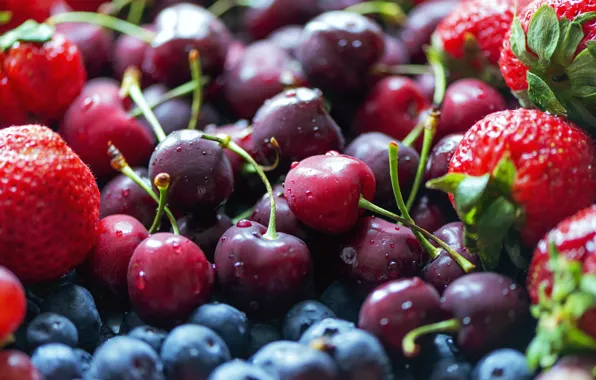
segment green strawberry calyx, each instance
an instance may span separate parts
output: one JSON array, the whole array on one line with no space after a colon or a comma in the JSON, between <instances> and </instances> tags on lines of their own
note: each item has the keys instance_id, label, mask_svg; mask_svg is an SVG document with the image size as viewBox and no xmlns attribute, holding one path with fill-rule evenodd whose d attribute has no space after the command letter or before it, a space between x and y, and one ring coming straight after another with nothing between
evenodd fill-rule
<instances>
[{"instance_id":1,"label":"green strawberry calyx","mask_svg":"<svg viewBox=\"0 0 596 380\"><path fill-rule=\"evenodd\" d=\"M505 248L512 262L517 266L523 268L527 267L527 261L520 253L520 249L515 239L516 233L523 225L524 219L524 213L522 208L515 204L512 198L512 190L517 171L515 165L506 153L496 165L492 172L481 176L472 176L461 173L450 173L440 178L432 180L427 183L428 188L444 191L453 195L457 212L465 227L465 244L470 252L478 254L485 270L494 270L499 263L503 249Z\"/></svg>"},{"instance_id":2,"label":"green strawberry calyx","mask_svg":"<svg viewBox=\"0 0 596 380\"><path fill-rule=\"evenodd\" d=\"M563 17L559 20L555 10L547 5L543 5L535 12L530 21L526 34L519 19L515 18L512 24L510 40L512 52L528 69L527 75L528 91L517 95L524 107L534 106L552 114L564 116L581 125L596 131L596 41L588 42L587 47L576 55L579 46L584 37L583 24L596 18L596 12L581 13L572 20Z\"/></svg>"},{"instance_id":3,"label":"green strawberry calyx","mask_svg":"<svg viewBox=\"0 0 596 380\"><path fill-rule=\"evenodd\" d=\"M16 42L26 42L43 43L51 40L55 32L55 28L46 24L40 24L30 19L18 27L0 36L0 51L4 52L12 47Z\"/></svg>"},{"instance_id":4,"label":"green strawberry calyx","mask_svg":"<svg viewBox=\"0 0 596 380\"><path fill-rule=\"evenodd\" d=\"M535 337L529 345L526 354L530 368L549 368L555 363L561 354L596 350L596 339L582 331L578 326L579 321L587 310L596 308L596 274L583 274L583 266L581 262L569 260L559 253L553 241L549 244L550 261L549 259L548 266L553 275L553 285L551 294L547 295L545 281L540 285L539 302L530 309L534 317L538 319L538 325Z\"/></svg>"}]
</instances>

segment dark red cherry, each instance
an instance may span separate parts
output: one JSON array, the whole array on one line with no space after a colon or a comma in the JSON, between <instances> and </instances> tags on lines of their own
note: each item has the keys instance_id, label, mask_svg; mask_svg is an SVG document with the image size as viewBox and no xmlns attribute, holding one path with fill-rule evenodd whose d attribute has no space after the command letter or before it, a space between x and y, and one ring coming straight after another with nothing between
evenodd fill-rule
<instances>
[{"instance_id":1,"label":"dark red cherry","mask_svg":"<svg viewBox=\"0 0 596 380\"><path fill-rule=\"evenodd\" d=\"M310 83L326 92L343 95L347 92L357 92L366 86L372 65L382 57L385 43L382 29L371 19L353 12L334 11L321 14L309 22L304 29L301 42L296 53L298 59L301 63Z\"/></svg>"},{"instance_id":2,"label":"dark red cherry","mask_svg":"<svg viewBox=\"0 0 596 380\"><path fill-rule=\"evenodd\" d=\"M278 29L271 34L267 39L279 47L285 50L291 57L295 57L296 50L299 46L303 30L303 26L299 25L289 25Z\"/></svg>"},{"instance_id":3,"label":"dark red cherry","mask_svg":"<svg viewBox=\"0 0 596 380\"><path fill-rule=\"evenodd\" d=\"M435 88L435 79L432 73L419 74L421 75L416 76L415 80L417 85L421 92L428 100L432 102L434 96Z\"/></svg>"},{"instance_id":4,"label":"dark red cherry","mask_svg":"<svg viewBox=\"0 0 596 380\"><path fill-rule=\"evenodd\" d=\"M342 150L344 146L344 137L339 127L328 113L322 93L318 90L303 87L284 91L268 100L258 111L253 120L253 139L254 147L266 157L271 157L273 153L273 147L270 143L270 138L275 137L280 147L281 156L288 161L297 161L318 154L323 154L330 150Z\"/></svg>"},{"instance_id":5,"label":"dark red cherry","mask_svg":"<svg viewBox=\"0 0 596 380\"><path fill-rule=\"evenodd\" d=\"M269 0L267 1L255 2L255 6L248 8L244 14L244 26L253 38L258 39L263 39L279 28L289 25L302 24L309 20L317 14L316 0L294 1L296 0Z\"/></svg>"},{"instance_id":6,"label":"dark red cherry","mask_svg":"<svg viewBox=\"0 0 596 380\"><path fill-rule=\"evenodd\" d=\"M228 301L233 305L252 314L278 315L284 312L296 302L304 296L306 286L310 278L312 264L309 250L303 241L291 235L283 233L277 233L277 239L272 239L265 236L267 228L255 221L241 220L235 226L229 229L221 238L215 253L215 264L218 281Z\"/></svg>"},{"instance_id":7,"label":"dark red cherry","mask_svg":"<svg viewBox=\"0 0 596 380\"><path fill-rule=\"evenodd\" d=\"M373 172L364 162L347 155L341 155L336 152L330 152L325 155L312 156L298 163L294 163L285 180L284 187L284 194L290 208L301 222L319 231L336 234L349 231L355 224L362 211L358 205L361 196L368 200L372 200L375 192L375 178Z\"/></svg>"},{"instance_id":8,"label":"dark red cherry","mask_svg":"<svg viewBox=\"0 0 596 380\"><path fill-rule=\"evenodd\" d=\"M157 147L151 157L149 167L149 176L152 182L159 173L168 173L171 179L168 194L168 201L171 206L189 212L199 209L213 209L229 197L233 190L234 180L232 169L222 147L217 143L202 139L202 132L188 129L172 132Z\"/></svg>"},{"instance_id":9,"label":"dark red cherry","mask_svg":"<svg viewBox=\"0 0 596 380\"><path fill-rule=\"evenodd\" d=\"M82 56L87 73L90 78L101 76L109 66L114 38L111 32L103 28L91 24L79 23L65 23L56 25L56 30L60 33L65 35L68 39L76 44Z\"/></svg>"},{"instance_id":10,"label":"dark red cherry","mask_svg":"<svg viewBox=\"0 0 596 380\"><path fill-rule=\"evenodd\" d=\"M106 1L100 0L65 0L66 4L72 8L72 10L77 11L95 12Z\"/></svg>"},{"instance_id":11,"label":"dark red cherry","mask_svg":"<svg viewBox=\"0 0 596 380\"><path fill-rule=\"evenodd\" d=\"M188 215L177 221L181 235L186 237L200 247L208 259L212 261L214 257L215 250L220 238L229 228L233 226L232 220L227 216L220 212L203 212L201 213Z\"/></svg>"},{"instance_id":12,"label":"dark red cherry","mask_svg":"<svg viewBox=\"0 0 596 380\"><path fill-rule=\"evenodd\" d=\"M393 66L403 65L409 63L409 53L405 44L400 40L388 34L384 34L384 51L383 55L376 64L382 69L389 69ZM376 72L373 68L372 85L387 75L382 72L384 71Z\"/></svg>"},{"instance_id":13,"label":"dark red cherry","mask_svg":"<svg viewBox=\"0 0 596 380\"><path fill-rule=\"evenodd\" d=\"M185 83L191 79L188 60L188 55L191 49L195 49L200 52L201 67L204 74L208 76L214 77L222 71L226 57L228 46L232 40L231 34L224 23L207 10L197 5L186 3L180 3L172 6L161 11L155 21L156 34L151 47L146 54L143 65L143 71L151 74L153 78L171 87Z\"/></svg>"},{"instance_id":14,"label":"dark red cherry","mask_svg":"<svg viewBox=\"0 0 596 380\"><path fill-rule=\"evenodd\" d=\"M367 0L318 0L318 6L321 12L334 11L338 11L343 10L353 5L366 1Z\"/></svg>"},{"instance_id":15,"label":"dark red cherry","mask_svg":"<svg viewBox=\"0 0 596 380\"><path fill-rule=\"evenodd\" d=\"M246 120L240 120L235 123L221 126L209 125L205 128L205 132L214 135L230 135L231 139L254 157L257 157L254 151L252 140L252 129ZM224 152L228 158L232 168L235 178L238 178L246 161L237 154L225 148Z\"/></svg>"},{"instance_id":16,"label":"dark red cherry","mask_svg":"<svg viewBox=\"0 0 596 380\"><path fill-rule=\"evenodd\" d=\"M339 255L340 271L348 279L372 288L385 282L397 279L415 276L427 260L427 255L410 229L372 216L359 219L356 225L345 238Z\"/></svg>"},{"instance_id":17,"label":"dark red cherry","mask_svg":"<svg viewBox=\"0 0 596 380\"><path fill-rule=\"evenodd\" d=\"M7 349L7 350L0 351L0 374L1 372L4 380L41 380L42 376L33 364L30 357L21 351Z\"/></svg>"},{"instance_id":18,"label":"dark red cherry","mask_svg":"<svg viewBox=\"0 0 596 380\"><path fill-rule=\"evenodd\" d=\"M229 72L233 70L242 58L246 50L246 45L240 41L235 40L230 43L226 56L226 59L224 65L224 71ZM216 81L225 81L225 78L218 77Z\"/></svg>"},{"instance_id":19,"label":"dark red cherry","mask_svg":"<svg viewBox=\"0 0 596 380\"><path fill-rule=\"evenodd\" d=\"M430 197L426 194L422 194L418 199L412 208L410 214L416 225L428 231L434 231L438 229L442 226L447 223L447 220L450 215L445 215L439 203L436 202L434 198Z\"/></svg>"},{"instance_id":20,"label":"dark red cherry","mask_svg":"<svg viewBox=\"0 0 596 380\"><path fill-rule=\"evenodd\" d=\"M126 69L132 66L142 69L144 59L146 52L150 47L148 43L135 37L124 34L122 34L117 39L114 45L112 55L112 68L115 78L121 80ZM141 80L143 86L146 86L154 82L150 75L143 73ZM155 27L152 25L143 25L143 28L151 31L155 31Z\"/></svg>"},{"instance_id":21,"label":"dark red cherry","mask_svg":"<svg viewBox=\"0 0 596 380\"><path fill-rule=\"evenodd\" d=\"M463 134L452 134L444 137L439 140L432 149L428 158L425 175L425 180L427 181L441 177L448 174L449 164L454 153L457 147L463 138Z\"/></svg>"},{"instance_id":22,"label":"dark red cherry","mask_svg":"<svg viewBox=\"0 0 596 380\"><path fill-rule=\"evenodd\" d=\"M284 190L283 186L279 185L273 188L273 192L275 197L276 207L276 227L277 231L298 237L304 240L307 233L304 227L290 209L287 201L284 196ZM253 209L253 212L249 219L263 225L268 225L270 217L270 198L268 194L265 194L256 204Z\"/></svg>"}]
</instances>

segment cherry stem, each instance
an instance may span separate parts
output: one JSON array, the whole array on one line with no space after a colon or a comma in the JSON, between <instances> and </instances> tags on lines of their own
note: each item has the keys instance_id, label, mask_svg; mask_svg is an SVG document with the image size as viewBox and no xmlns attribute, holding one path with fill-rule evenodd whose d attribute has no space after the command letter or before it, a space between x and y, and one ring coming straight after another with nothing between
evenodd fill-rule
<instances>
[{"instance_id":1,"label":"cherry stem","mask_svg":"<svg viewBox=\"0 0 596 380\"><path fill-rule=\"evenodd\" d=\"M459 320L454 318L444 321L418 327L410 331L402 340L402 348L406 357L415 357L420 351L420 346L415 341L421 336L433 333L448 332L458 332L461 326Z\"/></svg>"},{"instance_id":2,"label":"cherry stem","mask_svg":"<svg viewBox=\"0 0 596 380\"><path fill-rule=\"evenodd\" d=\"M198 50L194 49L189 53L189 63L193 82L198 83L194 90L193 97L191 112L191 117L188 125L188 129L195 130L197 126L198 120L200 114L200 110L202 103L202 88L201 81L202 73L199 54Z\"/></svg>"},{"instance_id":3,"label":"cherry stem","mask_svg":"<svg viewBox=\"0 0 596 380\"><path fill-rule=\"evenodd\" d=\"M426 167L426 165L431 148L433 140L439 120L440 111L434 108L426 118L424 126L424 133L422 151L421 149L420 159L413 185L406 204L408 210L411 210L421 185Z\"/></svg>"},{"instance_id":4,"label":"cherry stem","mask_svg":"<svg viewBox=\"0 0 596 380\"><path fill-rule=\"evenodd\" d=\"M159 204L160 200L149 184L142 179L128 164L125 158L119 150L110 141L108 144L108 154L111 159L111 164L113 168L127 177L137 184L141 188L157 203ZM179 231L175 217L169 208L164 205L164 211L172 226L173 232L178 235Z\"/></svg>"},{"instance_id":5,"label":"cherry stem","mask_svg":"<svg viewBox=\"0 0 596 380\"><path fill-rule=\"evenodd\" d=\"M131 23L112 16L98 13L88 12L67 12L52 16L46 20L46 23L52 25L63 23L88 23L104 27L139 39L150 44L153 40L155 36L155 33Z\"/></svg>"},{"instance_id":6,"label":"cherry stem","mask_svg":"<svg viewBox=\"0 0 596 380\"><path fill-rule=\"evenodd\" d=\"M447 75L445 67L442 62L440 58L440 54L435 50L429 47L426 52L427 59L432 69L434 77L435 83L435 88L433 96L433 104L435 108L439 108L443 101L445 96L447 84Z\"/></svg>"},{"instance_id":7,"label":"cherry stem","mask_svg":"<svg viewBox=\"0 0 596 380\"><path fill-rule=\"evenodd\" d=\"M0 11L0 25L2 25L8 23L12 18L12 12L10 11Z\"/></svg>"},{"instance_id":8,"label":"cherry stem","mask_svg":"<svg viewBox=\"0 0 596 380\"><path fill-rule=\"evenodd\" d=\"M130 5L129 12L127 17L127 21L132 24L137 25L141 23L143 15L146 5L146 0L133 0Z\"/></svg>"},{"instance_id":9,"label":"cherry stem","mask_svg":"<svg viewBox=\"0 0 596 380\"><path fill-rule=\"evenodd\" d=\"M423 129L424 131L425 120L419 122L402 141L402 145L410 147L419 137L422 133Z\"/></svg>"},{"instance_id":10,"label":"cherry stem","mask_svg":"<svg viewBox=\"0 0 596 380\"><path fill-rule=\"evenodd\" d=\"M399 182L398 169L398 159L399 147L397 143L391 141L388 152L390 167L390 174L392 187L398 208L406 220L413 224L415 223L411 217L404 201ZM428 253L433 260L439 256L441 248L435 247L418 231L412 231L421 245Z\"/></svg>"},{"instance_id":11,"label":"cherry stem","mask_svg":"<svg viewBox=\"0 0 596 380\"><path fill-rule=\"evenodd\" d=\"M402 8L396 3L388 1L369 1L367 2L358 3L344 9L344 11L357 13L362 15L373 14L377 14L379 15L388 22L392 24L401 24L406 19L406 15Z\"/></svg>"},{"instance_id":12,"label":"cherry stem","mask_svg":"<svg viewBox=\"0 0 596 380\"><path fill-rule=\"evenodd\" d=\"M234 7L238 6L251 7L250 0L218 0L212 5L208 8L209 12L210 12L218 18L222 16Z\"/></svg>"},{"instance_id":13,"label":"cherry stem","mask_svg":"<svg viewBox=\"0 0 596 380\"><path fill-rule=\"evenodd\" d=\"M407 219L380 207L367 200L361 195L358 203L359 207L401 223L412 230L420 233L427 238L435 242L440 248L444 249L463 270L467 273L475 269L475 265L462 256L443 241L426 230L407 220Z\"/></svg>"},{"instance_id":14,"label":"cherry stem","mask_svg":"<svg viewBox=\"0 0 596 380\"><path fill-rule=\"evenodd\" d=\"M167 92L155 101L149 103L149 108L154 109L164 103L173 99L188 95L194 93L196 90L198 82L192 80L175 88ZM136 107L127 114L132 117L137 117L142 115L143 111L138 107ZM202 80L201 85L207 82Z\"/></svg>"},{"instance_id":15,"label":"cherry stem","mask_svg":"<svg viewBox=\"0 0 596 380\"><path fill-rule=\"evenodd\" d=\"M167 199L167 194L170 183L170 176L166 173L159 173L154 180L154 185L158 188L159 192L159 197L158 208L153 222L148 232L151 234L158 230L161 224L166 205Z\"/></svg>"},{"instance_id":16,"label":"cherry stem","mask_svg":"<svg viewBox=\"0 0 596 380\"><path fill-rule=\"evenodd\" d=\"M417 75L429 73L431 68L427 65L406 64L400 65L395 65L375 64L372 69L373 74L396 75Z\"/></svg>"},{"instance_id":17,"label":"cherry stem","mask_svg":"<svg viewBox=\"0 0 596 380\"><path fill-rule=\"evenodd\" d=\"M276 155L275 159L273 164L269 165L260 165L260 168L265 172L269 172L274 170L278 167L281 160L281 149L276 139L273 138L270 142L271 145L273 145ZM242 168L242 173L249 174L253 174L257 172L254 166L247 162Z\"/></svg>"},{"instance_id":18,"label":"cherry stem","mask_svg":"<svg viewBox=\"0 0 596 380\"><path fill-rule=\"evenodd\" d=\"M167 137L164 131L152 110L147 103L140 87L140 71L134 67L129 67L125 72L120 91L120 96L123 98L129 95L135 103L141 110L143 114L151 126L159 142L163 141Z\"/></svg>"},{"instance_id":19,"label":"cherry stem","mask_svg":"<svg viewBox=\"0 0 596 380\"><path fill-rule=\"evenodd\" d=\"M270 216L267 231L263 238L270 240L274 240L278 238L276 230L276 205L274 193L271 185L264 171L249 153L232 140L230 136L219 137L207 134L202 134L204 139L217 142L223 147L239 155L252 165L264 184L270 199ZM278 145L277 141L272 136L271 141L274 145Z\"/></svg>"},{"instance_id":20,"label":"cherry stem","mask_svg":"<svg viewBox=\"0 0 596 380\"><path fill-rule=\"evenodd\" d=\"M232 222L235 224L241 220L244 220L250 218L250 217L254 211L253 208L250 208L242 212L232 219Z\"/></svg>"}]
</instances>

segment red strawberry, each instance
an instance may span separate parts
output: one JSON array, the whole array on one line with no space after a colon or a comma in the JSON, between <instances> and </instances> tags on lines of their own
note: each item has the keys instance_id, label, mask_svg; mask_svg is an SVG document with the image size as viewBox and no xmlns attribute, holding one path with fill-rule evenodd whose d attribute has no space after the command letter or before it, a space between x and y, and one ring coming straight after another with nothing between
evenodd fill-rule
<instances>
[{"instance_id":1,"label":"red strawberry","mask_svg":"<svg viewBox=\"0 0 596 380\"><path fill-rule=\"evenodd\" d=\"M528 4L531 0L467 0L459 3L447 17L439 24L432 37L433 47L440 51L446 64L460 76L474 76L497 85L501 80L497 65L500 51L504 39L509 29L516 10Z\"/></svg>"},{"instance_id":2,"label":"red strawberry","mask_svg":"<svg viewBox=\"0 0 596 380\"><path fill-rule=\"evenodd\" d=\"M99 191L92 173L76 154L71 150L58 134L43 126L31 125L2 129L0 135L0 264L11 270L23 281L33 283L58 278L81 263L94 244L99 216Z\"/></svg>"},{"instance_id":3,"label":"red strawberry","mask_svg":"<svg viewBox=\"0 0 596 380\"><path fill-rule=\"evenodd\" d=\"M535 317L539 319L537 335L528 349L528 357L531 364L549 367L554 363L560 353L573 350L596 350L596 246L594 242L596 238L596 206L591 206L562 221L540 241L535 251L528 274L527 287L534 305L533 312Z\"/></svg>"},{"instance_id":4,"label":"red strawberry","mask_svg":"<svg viewBox=\"0 0 596 380\"><path fill-rule=\"evenodd\" d=\"M583 126L596 128L596 95L596 84L593 79L596 74L596 20L596 2L583 0L537 0L523 10L513 23L510 31L505 38L499 62L501 71L506 83L526 107L535 106L552 114L565 115Z\"/></svg>"},{"instance_id":5,"label":"red strawberry","mask_svg":"<svg viewBox=\"0 0 596 380\"><path fill-rule=\"evenodd\" d=\"M11 11L11 17L8 23L0 24L0 34L17 27L27 20L34 20L38 22L42 22L50 16L53 6L60 1L58 0L37 0L33 1L13 0L0 0L0 11Z\"/></svg>"},{"instance_id":6,"label":"red strawberry","mask_svg":"<svg viewBox=\"0 0 596 380\"><path fill-rule=\"evenodd\" d=\"M513 234L519 234L523 245L533 247L544 234L562 220L594 202L596 198L596 145L583 131L564 119L535 110L518 109L498 112L489 115L477 123L464 135L451 160L448 175L428 183L430 187L442 189L451 193L454 205L466 226L467 236L476 246L468 247L477 250L485 267L490 270L497 265L503 241Z\"/></svg>"},{"instance_id":7,"label":"red strawberry","mask_svg":"<svg viewBox=\"0 0 596 380\"><path fill-rule=\"evenodd\" d=\"M0 39L0 66L0 84L3 98L11 99L8 103L0 103L0 126L14 123L17 115L12 113L14 109L20 110L19 123L24 123L28 120L23 118L23 111L43 122L59 120L73 100L78 96L86 80L86 75L81 55L77 47L63 36L54 32L53 28L29 21L16 29L4 35Z\"/></svg>"}]
</instances>

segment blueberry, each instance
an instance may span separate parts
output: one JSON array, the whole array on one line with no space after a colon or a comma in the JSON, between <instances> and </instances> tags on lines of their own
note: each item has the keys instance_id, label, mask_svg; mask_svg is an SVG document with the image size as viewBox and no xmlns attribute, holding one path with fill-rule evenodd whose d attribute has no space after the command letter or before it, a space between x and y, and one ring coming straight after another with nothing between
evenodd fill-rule
<instances>
[{"instance_id":1,"label":"blueberry","mask_svg":"<svg viewBox=\"0 0 596 380\"><path fill-rule=\"evenodd\" d=\"M252 364L239 360L235 360L221 365L209 376L208 380L274 380L276 379L260 368Z\"/></svg>"},{"instance_id":2,"label":"blueberry","mask_svg":"<svg viewBox=\"0 0 596 380\"><path fill-rule=\"evenodd\" d=\"M522 353L512 349L499 349L488 354L477 363L472 373L472 380L528 380L533 379L532 371L528 368L526 358Z\"/></svg>"},{"instance_id":3,"label":"blueberry","mask_svg":"<svg viewBox=\"0 0 596 380\"><path fill-rule=\"evenodd\" d=\"M86 289L77 285L67 284L59 288L45 299L41 308L41 312L52 312L63 316L67 318L76 326L79 338L79 346L89 351L94 350L100 337L101 320L94 300L90 292Z\"/></svg>"},{"instance_id":4,"label":"blueberry","mask_svg":"<svg viewBox=\"0 0 596 380\"><path fill-rule=\"evenodd\" d=\"M421 354L411 363L413 368L416 370L417 377L426 378L431 374L435 367L429 365L429 363L438 363L444 361L448 361L457 362L462 356L455 344L452 336L445 334L428 335L420 339Z\"/></svg>"},{"instance_id":5,"label":"blueberry","mask_svg":"<svg viewBox=\"0 0 596 380\"><path fill-rule=\"evenodd\" d=\"M320 298L320 302L324 304L336 314L338 318L344 319L351 322L356 323L358 322L358 317L363 300L355 297L354 292L348 288L348 286L340 282L334 282L325 289Z\"/></svg>"},{"instance_id":6,"label":"blueberry","mask_svg":"<svg viewBox=\"0 0 596 380\"><path fill-rule=\"evenodd\" d=\"M34 352L32 356L32 363L38 370L44 379L53 380L70 380L82 378L82 372L80 363L77 355L72 348L66 345L58 343L52 343L38 347Z\"/></svg>"},{"instance_id":7,"label":"blueberry","mask_svg":"<svg viewBox=\"0 0 596 380\"><path fill-rule=\"evenodd\" d=\"M136 313L131 311L124 314L121 325L119 331L120 334L126 334L133 330L133 329L137 327L144 326L145 324Z\"/></svg>"},{"instance_id":8,"label":"blueberry","mask_svg":"<svg viewBox=\"0 0 596 380\"><path fill-rule=\"evenodd\" d=\"M456 359L444 359L433 365L433 369L428 379L431 380L469 380L471 377L472 367L469 363Z\"/></svg>"},{"instance_id":9,"label":"blueberry","mask_svg":"<svg viewBox=\"0 0 596 380\"><path fill-rule=\"evenodd\" d=\"M91 362L93 358L91 354L84 350L76 348L74 351L77 356L81 368L81 372L82 372L84 376L88 371L90 367Z\"/></svg>"},{"instance_id":10,"label":"blueberry","mask_svg":"<svg viewBox=\"0 0 596 380\"><path fill-rule=\"evenodd\" d=\"M231 354L223 339L212 330L203 326L191 324L187 324L176 327L172 330L164 342L161 351L161 356L164 363L168 380L187 380L206 379L216 367L225 362L231 360Z\"/></svg>"},{"instance_id":11,"label":"blueberry","mask_svg":"<svg viewBox=\"0 0 596 380\"><path fill-rule=\"evenodd\" d=\"M96 350L88 372L85 378L96 380L164 380L163 365L157 353L147 344L139 340L124 336L118 336L108 341Z\"/></svg>"},{"instance_id":12,"label":"blueberry","mask_svg":"<svg viewBox=\"0 0 596 380\"><path fill-rule=\"evenodd\" d=\"M299 303L290 309L285 318L283 324L283 337L288 340L292 340L297 341L308 328L314 324L326 318L336 318L335 314L328 307L317 301L308 300Z\"/></svg>"},{"instance_id":13,"label":"blueberry","mask_svg":"<svg viewBox=\"0 0 596 380\"><path fill-rule=\"evenodd\" d=\"M249 341L248 345L246 349L246 355L249 357L253 355L264 346L272 342L276 341L281 340L281 335L277 328L271 325L267 324L255 324L250 327L249 334Z\"/></svg>"},{"instance_id":14,"label":"blueberry","mask_svg":"<svg viewBox=\"0 0 596 380\"><path fill-rule=\"evenodd\" d=\"M128 333L128 336L145 342L151 346L155 351L159 353L161 349L162 345L168 334L165 330L163 330L149 326L138 326Z\"/></svg>"},{"instance_id":15,"label":"blueberry","mask_svg":"<svg viewBox=\"0 0 596 380\"><path fill-rule=\"evenodd\" d=\"M97 344L98 347L116 336L116 334L112 329L112 328L105 324L101 326L100 331L99 338Z\"/></svg>"},{"instance_id":16,"label":"blueberry","mask_svg":"<svg viewBox=\"0 0 596 380\"><path fill-rule=\"evenodd\" d=\"M299 343L307 345L317 339L324 338L331 338L339 334L355 329L357 327L351 322L334 318L327 318L310 326L302 335L299 341Z\"/></svg>"},{"instance_id":17,"label":"blueberry","mask_svg":"<svg viewBox=\"0 0 596 380\"><path fill-rule=\"evenodd\" d=\"M273 376L280 379L289 380L299 380L303 379L314 380L332 380L336 378L337 373L337 369L331 357L325 353L300 344L296 342L286 341L277 341L269 344L265 346L252 357L251 362L260 367Z\"/></svg>"},{"instance_id":18,"label":"blueberry","mask_svg":"<svg viewBox=\"0 0 596 380\"><path fill-rule=\"evenodd\" d=\"M74 324L67 317L52 313L44 313L34 318L28 326L26 334L27 344L31 352L40 346L51 343L61 343L71 347L76 347L78 342L78 333Z\"/></svg>"},{"instance_id":19,"label":"blueberry","mask_svg":"<svg viewBox=\"0 0 596 380\"><path fill-rule=\"evenodd\" d=\"M233 357L239 357L244 354L249 338L249 332L248 321L246 314L229 305L221 303L213 303L200 306L190 317L189 323L205 326L216 332L224 341L230 350Z\"/></svg>"}]
</instances>

